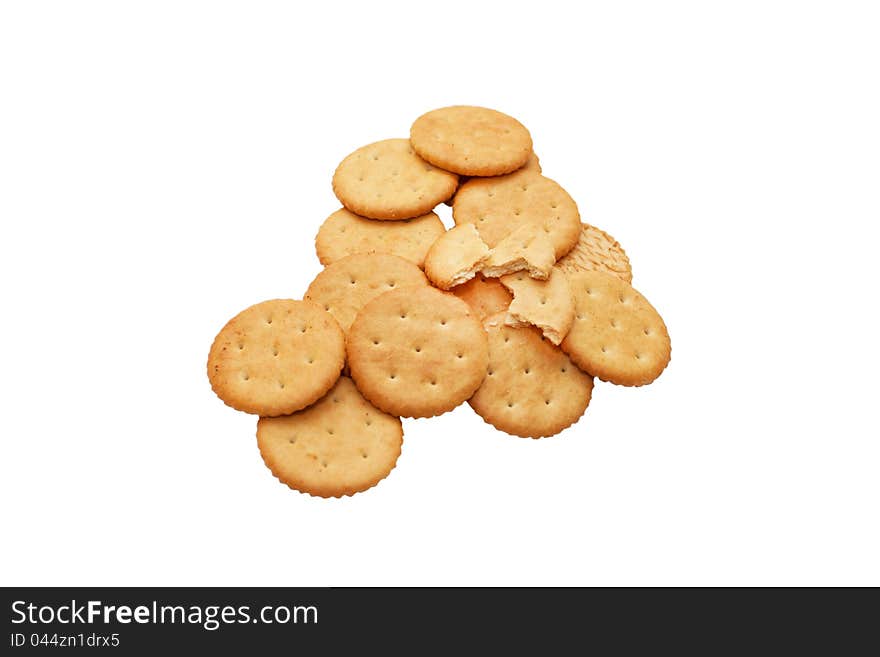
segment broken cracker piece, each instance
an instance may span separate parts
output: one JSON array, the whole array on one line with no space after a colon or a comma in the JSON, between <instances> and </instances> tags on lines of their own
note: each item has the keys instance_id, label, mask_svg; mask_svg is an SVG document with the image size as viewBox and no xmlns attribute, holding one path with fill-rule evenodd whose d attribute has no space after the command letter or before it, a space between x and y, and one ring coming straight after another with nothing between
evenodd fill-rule
<instances>
[{"instance_id":1,"label":"broken cracker piece","mask_svg":"<svg viewBox=\"0 0 880 657\"><path fill-rule=\"evenodd\" d=\"M523 224L500 242L491 252L487 261L481 272L486 277L498 277L525 270L533 279L547 280L556 260L554 246L541 228L533 224Z\"/></svg>"},{"instance_id":2,"label":"broken cracker piece","mask_svg":"<svg viewBox=\"0 0 880 657\"><path fill-rule=\"evenodd\" d=\"M523 271L501 277L500 282L513 293L514 298L509 307L505 322L509 326L520 327L526 325L537 326L551 343L559 345L568 333L574 321L575 310L571 290L565 274L556 268L553 268L548 279L544 281L536 280L530 277Z\"/></svg>"},{"instance_id":3,"label":"broken cracker piece","mask_svg":"<svg viewBox=\"0 0 880 657\"><path fill-rule=\"evenodd\" d=\"M440 289L446 290L471 280L484 265L490 254L489 248L481 239L473 223L457 226L440 236L430 248L425 258L425 272L433 284Z\"/></svg>"}]
</instances>

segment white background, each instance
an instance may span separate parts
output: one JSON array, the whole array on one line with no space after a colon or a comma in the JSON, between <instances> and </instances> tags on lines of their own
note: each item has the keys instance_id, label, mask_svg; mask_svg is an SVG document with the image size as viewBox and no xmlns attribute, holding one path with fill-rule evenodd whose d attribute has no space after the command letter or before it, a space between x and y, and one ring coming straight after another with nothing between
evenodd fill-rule
<instances>
[{"instance_id":1,"label":"white background","mask_svg":"<svg viewBox=\"0 0 880 657\"><path fill-rule=\"evenodd\" d=\"M2 282L0 465L0 583L8 585L391 585L880 584L877 259L880 212L880 20L870 2L604 3L574 10L575 3L440 3L289 3L159 2L3 3L0 13L0 275ZM466 405L438 419L405 421L405 448L396 470L376 488L352 498L325 501L292 492L271 477L255 449L255 418L232 411L213 397L204 363L213 335L237 311L263 299L300 296L319 269L312 242L320 222L338 206L329 183L334 167L349 151L374 140L405 135L419 113L448 104L483 104L513 114L529 126L545 172L572 192L584 218L619 238L633 261L635 285L662 311L673 340L673 363L654 385L633 390L600 384L582 421L558 437L537 441L513 438L488 428Z\"/></svg>"}]
</instances>

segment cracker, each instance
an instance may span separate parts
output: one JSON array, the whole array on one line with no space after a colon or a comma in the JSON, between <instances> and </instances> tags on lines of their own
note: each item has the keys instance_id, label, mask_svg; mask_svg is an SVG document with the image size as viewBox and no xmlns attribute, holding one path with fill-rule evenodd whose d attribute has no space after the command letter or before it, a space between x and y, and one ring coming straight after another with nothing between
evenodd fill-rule
<instances>
[{"instance_id":1,"label":"cracker","mask_svg":"<svg viewBox=\"0 0 880 657\"><path fill-rule=\"evenodd\" d=\"M378 408L394 415L412 417L428 417L447 412L469 398L481 383L486 373L488 350L486 333L468 305L453 295L427 285L400 289L382 295L367 304L358 314L348 333L346 347L352 377L363 395Z\"/></svg>"},{"instance_id":2,"label":"cracker","mask_svg":"<svg viewBox=\"0 0 880 657\"><path fill-rule=\"evenodd\" d=\"M487 279L479 275L465 283L452 289L452 293L467 303L480 321L491 315L507 310L513 297L511 293L496 279Z\"/></svg>"},{"instance_id":3,"label":"cracker","mask_svg":"<svg viewBox=\"0 0 880 657\"><path fill-rule=\"evenodd\" d=\"M626 283L632 283L632 271L629 259L624 250L612 236L598 228L584 223L577 243L572 250L557 262L557 266L567 273L579 271L603 271L616 276Z\"/></svg>"},{"instance_id":4,"label":"cracker","mask_svg":"<svg viewBox=\"0 0 880 657\"><path fill-rule=\"evenodd\" d=\"M306 291L305 298L319 304L337 320L343 331L347 332L358 311L371 300L383 293L397 288L418 285L428 285L428 281L420 268L410 261L394 255L374 253L375 254L354 254L343 258L330 265L317 275Z\"/></svg>"},{"instance_id":5,"label":"cracker","mask_svg":"<svg viewBox=\"0 0 880 657\"><path fill-rule=\"evenodd\" d=\"M638 386L650 383L662 373L671 358L671 344L667 329L659 314L643 295L615 276L604 272L586 271L568 274L575 301L576 314L574 324L561 346L581 369L604 381L627 386Z\"/></svg>"},{"instance_id":6,"label":"cracker","mask_svg":"<svg viewBox=\"0 0 880 657\"><path fill-rule=\"evenodd\" d=\"M238 314L226 324L216 337L209 352L207 370L212 389L223 402L239 411L266 416L275 416L289 414L308 406L330 389L339 377L344 361L344 339L342 330L336 320L312 301L272 300L253 305Z\"/></svg>"},{"instance_id":7,"label":"cracker","mask_svg":"<svg viewBox=\"0 0 880 657\"><path fill-rule=\"evenodd\" d=\"M259 419L257 427L257 442L263 460L275 477L294 490L320 497L337 497L354 494L371 488L388 475L395 466L402 449L403 433L400 419L380 411L366 401L349 378L342 376L328 393L313 405L292 415Z\"/></svg>"},{"instance_id":8,"label":"cracker","mask_svg":"<svg viewBox=\"0 0 880 657\"><path fill-rule=\"evenodd\" d=\"M553 245L543 230L533 224L524 224L501 241L493 250L480 272L487 277L499 277L519 271L525 271L533 278L544 280L548 278L556 260ZM469 226L473 224L463 224Z\"/></svg>"},{"instance_id":9,"label":"cracker","mask_svg":"<svg viewBox=\"0 0 880 657\"><path fill-rule=\"evenodd\" d=\"M577 368L565 353L542 338L539 332L532 327L516 328L505 325L503 313L490 318L485 324L489 339L489 365L486 378L468 403L485 421L502 431L518 436L536 438L554 435L576 422L583 414L590 402L594 379Z\"/></svg>"},{"instance_id":10,"label":"cracker","mask_svg":"<svg viewBox=\"0 0 880 657\"><path fill-rule=\"evenodd\" d=\"M387 253L399 256L411 261L421 267L428 249L446 230L442 222L436 214L432 212L415 218L396 221L386 221L374 220L358 216L343 207L329 216L320 227L315 241L318 258L323 265L329 265L346 256L358 253Z\"/></svg>"},{"instance_id":11,"label":"cracker","mask_svg":"<svg viewBox=\"0 0 880 657\"><path fill-rule=\"evenodd\" d=\"M541 174L542 170L538 156L533 151L526 162L521 168L516 170L518 172L523 172L528 171ZM468 181L470 178L466 176L459 176L459 187ZM451 207L454 201L454 194L453 197L444 202L447 205Z\"/></svg>"},{"instance_id":12,"label":"cracker","mask_svg":"<svg viewBox=\"0 0 880 657\"><path fill-rule=\"evenodd\" d=\"M425 261L425 273L434 285L445 290L461 284L473 278L478 270L483 267L490 255L489 249L479 236L478 232L472 224L466 224L461 226L457 226L442 235L430 248Z\"/></svg>"},{"instance_id":13,"label":"cracker","mask_svg":"<svg viewBox=\"0 0 880 657\"><path fill-rule=\"evenodd\" d=\"M509 307L506 323L512 326L521 326L532 325L538 327L546 338L555 345L559 345L570 329L574 320L575 310L571 291L565 274L554 268L547 280L542 281L531 278L524 272L507 275L498 280L511 291L514 297Z\"/></svg>"},{"instance_id":14,"label":"cracker","mask_svg":"<svg viewBox=\"0 0 880 657\"><path fill-rule=\"evenodd\" d=\"M554 181L529 170L489 179L471 179L456 192L452 215L456 224L471 223L475 224L483 240L490 248L494 248L505 238L524 224L531 224L543 229L553 244L556 258L562 257L576 244L581 231L580 215L574 201L563 188Z\"/></svg>"},{"instance_id":15,"label":"cracker","mask_svg":"<svg viewBox=\"0 0 880 657\"><path fill-rule=\"evenodd\" d=\"M410 139L416 152L424 159L441 168L468 176L492 176L508 173L522 167L527 161L532 148L531 136L526 128L514 118L492 109L470 106L452 106L431 111L418 118L411 127Z\"/></svg>"},{"instance_id":16,"label":"cracker","mask_svg":"<svg viewBox=\"0 0 880 657\"><path fill-rule=\"evenodd\" d=\"M427 214L439 203L451 197L457 188L458 178L455 174L436 168L416 155L408 139L390 139L369 144L353 152L340 163L333 176L333 191L345 207L355 214L373 219L392 220L412 218Z\"/></svg>"}]
</instances>

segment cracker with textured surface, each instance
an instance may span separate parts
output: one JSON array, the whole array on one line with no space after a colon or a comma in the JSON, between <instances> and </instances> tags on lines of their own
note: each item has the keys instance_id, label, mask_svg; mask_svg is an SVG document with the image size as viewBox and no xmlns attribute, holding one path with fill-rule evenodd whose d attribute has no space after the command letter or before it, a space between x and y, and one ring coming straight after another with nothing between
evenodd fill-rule
<instances>
[{"instance_id":1,"label":"cracker with textured surface","mask_svg":"<svg viewBox=\"0 0 880 657\"><path fill-rule=\"evenodd\" d=\"M382 295L367 304L358 314L349 331L346 342L348 361L353 379L364 396L377 407L394 415L412 417L428 417L447 412L468 399L479 386L485 376L488 357L487 336L480 323L467 304L453 295L429 286L419 286L396 290Z\"/></svg>"},{"instance_id":2,"label":"cracker with textured surface","mask_svg":"<svg viewBox=\"0 0 880 657\"><path fill-rule=\"evenodd\" d=\"M568 275L574 297L576 314L573 326L560 346L581 369L604 381L627 386L638 386L650 383L662 373L671 358L671 343L667 329L660 315L643 295L615 276L604 272L588 271Z\"/></svg>"},{"instance_id":3,"label":"cracker with textured surface","mask_svg":"<svg viewBox=\"0 0 880 657\"><path fill-rule=\"evenodd\" d=\"M416 152L424 159L446 170L469 176L493 176L508 173L520 168L527 162L532 148L531 136L526 128L514 118L492 109L472 106L452 106L431 111L418 118L411 127L410 139Z\"/></svg>"},{"instance_id":4,"label":"cracker with textured surface","mask_svg":"<svg viewBox=\"0 0 880 657\"><path fill-rule=\"evenodd\" d=\"M383 220L397 220L421 216L429 212L439 203L448 199L454 194L459 181L455 174L437 168L416 155L408 139L390 139L373 143L356 150L344 159L337 168L333 177L333 190L337 197L347 209L360 216Z\"/></svg>"},{"instance_id":5,"label":"cracker with textured surface","mask_svg":"<svg viewBox=\"0 0 880 657\"><path fill-rule=\"evenodd\" d=\"M545 337L555 345L559 345L572 326L575 313L573 298L566 275L554 268L548 280L544 281L533 279L523 272L507 275L498 280L513 293L513 299L508 310L506 323L511 326L522 326L531 325L540 329Z\"/></svg>"},{"instance_id":6,"label":"cracker with textured surface","mask_svg":"<svg viewBox=\"0 0 880 657\"><path fill-rule=\"evenodd\" d=\"M513 298L512 294L496 279L486 279L479 274L466 283L452 289L452 293L467 303L480 321L491 315L507 310Z\"/></svg>"},{"instance_id":7,"label":"cracker with textured surface","mask_svg":"<svg viewBox=\"0 0 880 657\"><path fill-rule=\"evenodd\" d=\"M249 307L230 320L217 335L210 349L207 366L208 377L213 390L224 403L240 411L265 416L285 415L304 408L322 396L338 380L344 361L344 339L342 330L336 320L312 301L271 300Z\"/></svg>"},{"instance_id":8,"label":"cracker with textured surface","mask_svg":"<svg viewBox=\"0 0 880 657\"><path fill-rule=\"evenodd\" d=\"M306 291L305 298L319 304L337 320L343 331L347 332L358 311L371 300L383 293L397 288L418 285L428 285L428 281L420 268L412 262L395 255L374 253L347 256L328 266L316 276Z\"/></svg>"},{"instance_id":9,"label":"cracker with textured surface","mask_svg":"<svg viewBox=\"0 0 880 657\"><path fill-rule=\"evenodd\" d=\"M487 277L499 277L519 271L526 271L532 278L544 280L548 278L556 260L553 246L545 232L531 223L521 226L498 244L492 251L481 270L482 274Z\"/></svg>"},{"instance_id":10,"label":"cracker with textured surface","mask_svg":"<svg viewBox=\"0 0 880 657\"><path fill-rule=\"evenodd\" d=\"M561 258L576 244L581 231L580 216L576 204L569 194L553 180L531 171L522 171L499 177L484 179L472 179L458 189L453 206L453 217L456 224L473 223L489 248L494 248L505 238L523 225L530 224L542 229L553 244L556 258Z\"/></svg>"},{"instance_id":11,"label":"cracker with textured surface","mask_svg":"<svg viewBox=\"0 0 880 657\"><path fill-rule=\"evenodd\" d=\"M415 218L395 221L383 221L361 217L343 208L329 216L320 227L315 242L317 255L323 265L330 265L344 257L358 253L386 253L399 256L411 261L421 267L424 263L425 255L431 246L446 230L442 222L436 214L432 212Z\"/></svg>"},{"instance_id":12,"label":"cracker with textured surface","mask_svg":"<svg viewBox=\"0 0 880 657\"><path fill-rule=\"evenodd\" d=\"M565 353L542 338L539 332L531 327L515 328L504 324L504 313L490 318L485 324L489 339L489 364L486 378L468 403L485 421L502 431L518 436L536 438L554 435L576 422L583 414L590 402L594 379L576 367Z\"/></svg>"},{"instance_id":13,"label":"cracker with textured surface","mask_svg":"<svg viewBox=\"0 0 880 657\"><path fill-rule=\"evenodd\" d=\"M489 257L489 249L481 239L473 225L469 224L455 227L443 234L431 247L425 259L425 272L433 284L442 289L447 290L474 278L476 272L482 268Z\"/></svg>"},{"instance_id":14,"label":"cracker with textured surface","mask_svg":"<svg viewBox=\"0 0 880 657\"><path fill-rule=\"evenodd\" d=\"M403 433L400 419L377 409L364 399L350 379L343 375L323 398L311 406L292 415L259 419L257 427L257 444L263 460L275 477L294 490L320 497L338 497L354 494L371 488L388 475L395 466L402 449Z\"/></svg>"},{"instance_id":15,"label":"cracker with textured surface","mask_svg":"<svg viewBox=\"0 0 880 657\"><path fill-rule=\"evenodd\" d=\"M626 283L632 283L632 271L629 259L623 248L612 236L598 228L584 223L578 241L572 250L557 262L557 266L565 272L570 273L580 271L603 271L616 276Z\"/></svg>"}]
</instances>

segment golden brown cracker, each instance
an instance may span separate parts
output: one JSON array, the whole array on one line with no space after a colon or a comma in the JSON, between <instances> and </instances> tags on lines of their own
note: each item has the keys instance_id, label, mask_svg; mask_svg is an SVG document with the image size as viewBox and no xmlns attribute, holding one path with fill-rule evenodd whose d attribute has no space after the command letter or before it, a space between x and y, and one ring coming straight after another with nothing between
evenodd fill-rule
<instances>
[{"instance_id":1,"label":"golden brown cracker","mask_svg":"<svg viewBox=\"0 0 880 657\"><path fill-rule=\"evenodd\" d=\"M452 106L431 111L418 118L412 125L410 139L416 152L424 159L446 170L469 176L493 176L507 173L522 167L528 159L532 148L531 136L526 128L514 118L492 109L470 106Z\"/></svg>"},{"instance_id":2,"label":"golden brown cracker","mask_svg":"<svg viewBox=\"0 0 880 657\"><path fill-rule=\"evenodd\" d=\"M513 300L508 309L507 324L513 326L531 325L540 329L545 337L555 345L559 345L572 326L575 313L573 298L566 275L554 268L548 280L544 281L533 279L523 272L507 275L498 280L513 293Z\"/></svg>"},{"instance_id":3,"label":"golden brown cracker","mask_svg":"<svg viewBox=\"0 0 880 657\"><path fill-rule=\"evenodd\" d=\"M577 243L570 251L557 262L557 266L566 273L581 271L603 271L616 276L627 283L632 283L632 271L629 259L621 245L609 234L594 226L584 223Z\"/></svg>"},{"instance_id":4,"label":"golden brown cracker","mask_svg":"<svg viewBox=\"0 0 880 657\"><path fill-rule=\"evenodd\" d=\"M486 372L488 353L486 333L468 305L453 295L429 286L417 286L386 293L367 304L358 314L348 333L346 347L352 377L365 397L379 408L394 415L410 417L428 417L446 412L468 399L480 384Z\"/></svg>"},{"instance_id":5,"label":"golden brown cracker","mask_svg":"<svg viewBox=\"0 0 880 657\"><path fill-rule=\"evenodd\" d=\"M428 285L428 281L420 268L412 262L395 255L380 253L371 254L354 254L343 258L330 265L317 275L306 291L305 298L319 304L337 320L343 331L347 332L358 311L372 299L383 293L397 288L418 285Z\"/></svg>"},{"instance_id":6,"label":"golden brown cracker","mask_svg":"<svg viewBox=\"0 0 880 657\"><path fill-rule=\"evenodd\" d=\"M416 155L407 139L389 139L370 144L358 149L345 158L336 169L333 178L333 190L337 197L347 209L360 216L382 220L397 220L421 216L429 212L439 203L451 197L457 188L458 180L456 174L436 168Z\"/></svg>"},{"instance_id":7,"label":"golden brown cracker","mask_svg":"<svg viewBox=\"0 0 880 657\"><path fill-rule=\"evenodd\" d=\"M540 174L543 171L538 157L533 151L524 165L515 171L518 173L527 171ZM459 187L471 179L467 176L459 176ZM454 196L444 202L447 206L452 207L454 203Z\"/></svg>"},{"instance_id":8,"label":"golden brown cracker","mask_svg":"<svg viewBox=\"0 0 880 657\"><path fill-rule=\"evenodd\" d=\"M581 231L580 215L574 201L566 191L553 180L530 171L525 171L488 179L471 179L456 192L453 208L453 217L456 224L473 223L488 246L493 249L505 238L524 224L531 224L543 230L553 244L556 258L560 258L576 244Z\"/></svg>"},{"instance_id":9,"label":"golden brown cracker","mask_svg":"<svg viewBox=\"0 0 880 657\"><path fill-rule=\"evenodd\" d=\"M344 362L344 337L337 320L312 301L272 300L249 307L230 320L217 335L211 347L207 365L208 376L213 390L224 403L240 411L265 416L285 415L304 408L322 396L337 381Z\"/></svg>"},{"instance_id":10,"label":"golden brown cracker","mask_svg":"<svg viewBox=\"0 0 880 657\"><path fill-rule=\"evenodd\" d=\"M540 333L533 327L516 328L504 324L504 313L487 319L485 324L489 339L489 364L486 379L467 403L487 422L504 432L523 437L539 438L556 434L577 421L583 414L589 404L593 387L593 378L578 369L564 352L541 337Z\"/></svg>"},{"instance_id":11,"label":"golden brown cracker","mask_svg":"<svg viewBox=\"0 0 880 657\"><path fill-rule=\"evenodd\" d=\"M671 343L667 329L659 314L643 295L612 274L596 271L581 271L568 275L574 297L576 314L573 326L560 346L581 369L604 381L627 386L638 386L650 383L662 373L671 358Z\"/></svg>"},{"instance_id":12,"label":"golden brown cracker","mask_svg":"<svg viewBox=\"0 0 880 657\"><path fill-rule=\"evenodd\" d=\"M344 257L358 253L386 253L402 257L422 267L428 250L431 246L446 230L438 216L433 212L414 218L396 221L385 221L369 219L355 214L343 207L329 216L320 227L315 241L317 254L323 266L330 265Z\"/></svg>"},{"instance_id":13,"label":"golden brown cracker","mask_svg":"<svg viewBox=\"0 0 880 657\"><path fill-rule=\"evenodd\" d=\"M400 419L379 410L365 400L349 377L342 376L328 393L316 403L292 415L259 419L257 429L257 442L263 460L274 476L294 490L320 497L338 497L354 494L371 488L388 475L395 466L402 449L403 433Z\"/></svg>"}]
</instances>

